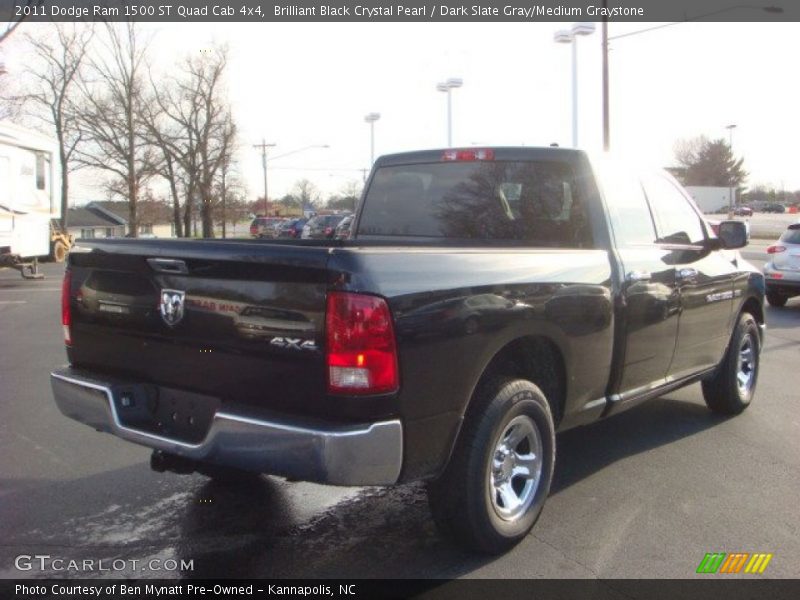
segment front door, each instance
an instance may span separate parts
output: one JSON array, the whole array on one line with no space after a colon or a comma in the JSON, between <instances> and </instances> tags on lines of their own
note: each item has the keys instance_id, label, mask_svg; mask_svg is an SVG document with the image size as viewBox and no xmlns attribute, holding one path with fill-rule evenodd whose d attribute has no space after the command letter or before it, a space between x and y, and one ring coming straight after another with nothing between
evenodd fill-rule
<instances>
[{"instance_id":1,"label":"front door","mask_svg":"<svg viewBox=\"0 0 800 600\"><path fill-rule=\"evenodd\" d=\"M731 312L733 308L733 281L736 269L723 252L709 250L707 227L691 201L671 178L662 174L650 174L644 177L644 187L655 219L661 248L669 251L668 260L673 266L676 284L680 299L680 314L676 347L667 375L668 379L679 379L718 364L730 336Z\"/></svg>"}]
</instances>

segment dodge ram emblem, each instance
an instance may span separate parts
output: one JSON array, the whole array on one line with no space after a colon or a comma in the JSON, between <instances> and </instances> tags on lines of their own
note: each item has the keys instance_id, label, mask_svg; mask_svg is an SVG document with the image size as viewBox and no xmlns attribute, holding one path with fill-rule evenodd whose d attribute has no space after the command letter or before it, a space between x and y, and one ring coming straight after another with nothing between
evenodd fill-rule
<instances>
[{"instance_id":1,"label":"dodge ram emblem","mask_svg":"<svg viewBox=\"0 0 800 600\"><path fill-rule=\"evenodd\" d=\"M184 315L185 296L185 292L175 290L163 289L161 292L159 308L162 319L168 326L173 327L181 321Z\"/></svg>"}]
</instances>

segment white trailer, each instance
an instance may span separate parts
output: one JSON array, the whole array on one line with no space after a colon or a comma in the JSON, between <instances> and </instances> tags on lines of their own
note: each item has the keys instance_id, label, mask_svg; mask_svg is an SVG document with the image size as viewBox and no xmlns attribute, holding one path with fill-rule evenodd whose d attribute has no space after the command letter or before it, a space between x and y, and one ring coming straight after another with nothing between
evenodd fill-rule
<instances>
[{"instance_id":1,"label":"white trailer","mask_svg":"<svg viewBox=\"0 0 800 600\"><path fill-rule=\"evenodd\" d=\"M730 190L728 187L702 186L685 186L685 188L694 200L703 213L708 214L720 213L728 211Z\"/></svg>"},{"instance_id":2,"label":"white trailer","mask_svg":"<svg viewBox=\"0 0 800 600\"><path fill-rule=\"evenodd\" d=\"M38 258L54 254L63 259L64 243L52 229L52 220L61 217L60 172L57 142L37 132L23 128L7 122L0 122L0 263L19 269L24 276L38 276L37 266ZM62 244L54 253L53 244Z\"/></svg>"}]
</instances>

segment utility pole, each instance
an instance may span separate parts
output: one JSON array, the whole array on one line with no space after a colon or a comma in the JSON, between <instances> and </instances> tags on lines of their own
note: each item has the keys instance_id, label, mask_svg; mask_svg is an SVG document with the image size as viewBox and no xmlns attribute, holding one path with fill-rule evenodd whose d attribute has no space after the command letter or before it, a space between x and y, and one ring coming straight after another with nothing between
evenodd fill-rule
<instances>
[{"instance_id":1,"label":"utility pole","mask_svg":"<svg viewBox=\"0 0 800 600\"><path fill-rule=\"evenodd\" d=\"M267 143L263 137L262 139L262 143L253 145L254 148L261 149L262 157L263 180L264 194L264 216L268 216L268 200L267 169L267 148L276 147L276 143Z\"/></svg>"},{"instance_id":2,"label":"utility pole","mask_svg":"<svg viewBox=\"0 0 800 600\"><path fill-rule=\"evenodd\" d=\"M610 116L609 93L608 28L608 17L604 16L602 22L602 105L603 131L603 148L607 153L610 149ZM602 5L606 16L607 0L603 0Z\"/></svg>"}]
</instances>

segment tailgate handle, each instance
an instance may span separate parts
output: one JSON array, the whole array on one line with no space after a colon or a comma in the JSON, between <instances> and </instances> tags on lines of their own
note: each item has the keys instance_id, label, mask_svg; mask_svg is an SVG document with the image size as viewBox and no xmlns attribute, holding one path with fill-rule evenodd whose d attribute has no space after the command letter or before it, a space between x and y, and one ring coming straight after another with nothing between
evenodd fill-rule
<instances>
[{"instance_id":1,"label":"tailgate handle","mask_svg":"<svg viewBox=\"0 0 800 600\"><path fill-rule=\"evenodd\" d=\"M176 259L150 258L147 261L151 268L157 272L175 274L188 274L188 269L185 262L182 260Z\"/></svg>"}]
</instances>

